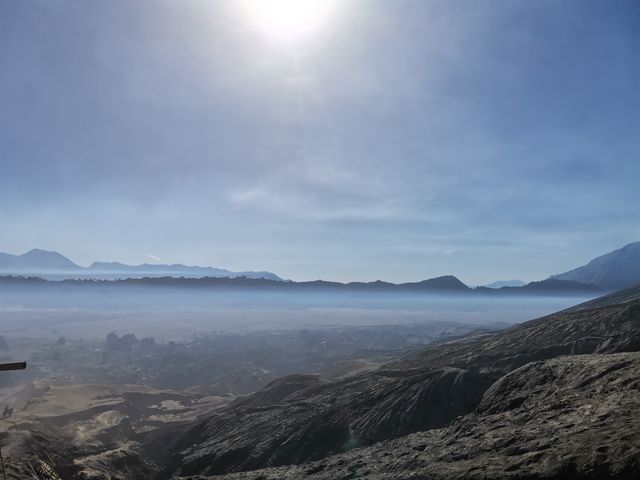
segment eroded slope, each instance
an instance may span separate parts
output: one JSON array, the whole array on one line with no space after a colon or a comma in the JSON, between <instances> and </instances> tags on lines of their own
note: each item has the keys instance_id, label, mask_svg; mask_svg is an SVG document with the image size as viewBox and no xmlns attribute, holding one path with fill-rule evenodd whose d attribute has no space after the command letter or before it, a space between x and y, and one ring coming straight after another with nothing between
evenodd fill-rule
<instances>
[{"instance_id":1,"label":"eroded slope","mask_svg":"<svg viewBox=\"0 0 640 480\"><path fill-rule=\"evenodd\" d=\"M226 480L347 479L394 480L411 479L554 479L637 478L640 473L640 353L571 356L530 363L508 374L490 388L475 411L443 429L421 432L303 465L260 470L215 477Z\"/></svg>"}]
</instances>

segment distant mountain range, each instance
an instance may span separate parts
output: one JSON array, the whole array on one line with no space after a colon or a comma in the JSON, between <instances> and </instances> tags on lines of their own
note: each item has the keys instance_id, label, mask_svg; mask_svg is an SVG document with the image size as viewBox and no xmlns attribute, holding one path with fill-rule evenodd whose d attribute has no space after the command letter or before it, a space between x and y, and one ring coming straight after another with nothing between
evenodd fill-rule
<instances>
[{"instance_id":1,"label":"distant mountain range","mask_svg":"<svg viewBox=\"0 0 640 480\"><path fill-rule=\"evenodd\" d=\"M83 268L57 252L41 250L42 249L33 249L22 255L16 255L0 252L0 271L7 273L23 273L28 272L39 273L43 273L51 271L63 271L67 272L83 270Z\"/></svg>"},{"instance_id":2,"label":"distant mountain range","mask_svg":"<svg viewBox=\"0 0 640 480\"><path fill-rule=\"evenodd\" d=\"M34 249L22 255L14 255L0 252L0 274L25 275L37 275L46 278L83 278L112 279L125 277L134 278L165 276L198 278L205 277L227 277L232 278L241 277L279 281L284 280L273 273L265 271L242 271L238 272L212 267L190 266L179 264L153 264L129 265L117 262L93 262L88 268L76 264L58 252Z\"/></svg>"},{"instance_id":3,"label":"distant mountain range","mask_svg":"<svg viewBox=\"0 0 640 480\"><path fill-rule=\"evenodd\" d=\"M561 294L595 294L604 290L593 284L587 284L575 281L550 278L542 281L536 281L520 286L507 286L496 289L481 287L476 288L476 291L494 291L502 293L533 294L542 294L546 295Z\"/></svg>"},{"instance_id":4,"label":"distant mountain range","mask_svg":"<svg viewBox=\"0 0 640 480\"><path fill-rule=\"evenodd\" d=\"M604 291L613 291L640 283L640 242L635 242L593 260L587 264L565 273L554 275L545 280L526 284L519 280L498 281L483 287L472 289L454 276L447 275L416 282L396 284L384 281L343 283L320 280L305 282L285 281L273 273L266 271L244 271L238 272L212 267L190 266L181 264L163 265L153 264L129 265L117 262L94 262L88 267L81 267L57 252L34 249L22 255L0 254L0 275L36 276L49 280L120 280L119 283L182 286L213 286L300 289L322 289L382 291L436 291L462 293L473 291L489 294L499 293L559 295L568 294L594 294Z\"/></svg>"},{"instance_id":5,"label":"distant mountain range","mask_svg":"<svg viewBox=\"0 0 640 480\"><path fill-rule=\"evenodd\" d=\"M572 281L549 279L538 282L533 282L520 287L504 287L497 289L482 287L470 288L454 276L442 276L418 282L396 284L382 281L341 283L320 280L304 282L282 281L260 278L234 277L205 277L195 278L164 276L118 279L68 279L60 281L51 281L39 277L9 276L0 276L0 286L22 288L29 287L39 287L118 288L135 287L189 289L224 289L231 290L292 292L363 293L384 294L388 293L468 295L489 295L494 296L517 295L560 296L574 296L595 297L603 292L599 287Z\"/></svg>"},{"instance_id":6,"label":"distant mountain range","mask_svg":"<svg viewBox=\"0 0 640 480\"><path fill-rule=\"evenodd\" d=\"M518 287L525 286L526 282L519 280L513 279L515 280L506 280L496 281L486 285L483 285L488 288L498 289L504 287Z\"/></svg>"},{"instance_id":7,"label":"distant mountain range","mask_svg":"<svg viewBox=\"0 0 640 480\"><path fill-rule=\"evenodd\" d=\"M629 244L619 249L596 258L584 265L564 273L550 277L561 280L569 280L597 285L607 291L612 291L624 288L635 284L640 283L640 240Z\"/></svg>"}]
</instances>

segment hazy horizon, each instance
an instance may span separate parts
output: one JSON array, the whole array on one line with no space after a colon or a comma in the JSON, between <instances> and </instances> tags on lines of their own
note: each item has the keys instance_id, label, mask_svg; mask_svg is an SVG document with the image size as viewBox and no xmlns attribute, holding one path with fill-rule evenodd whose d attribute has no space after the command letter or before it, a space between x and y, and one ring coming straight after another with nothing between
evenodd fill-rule
<instances>
[{"instance_id":1,"label":"hazy horizon","mask_svg":"<svg viewBox=\"0 0 640 480\"><path fill-rule=\"evenodd\" d=\"M267 268L237 271L218 265L189 265L182 262L170 263L160 263L158 259L150 259L146 262L132 265L112 259L108 260L94 260L87 264L82 265L60 252L45 249L35 248L22 253L0 252L18 256L29 253L34 250L60 254L84 270L46 269L46 271L37 268L0 270L0 274L27 274L40 277L49 280L59 280L68 278L83 279L93 279L114 280L127 278L127 275L139 276L143 274L152 277L162 275L170 276L181 272L169 269L154 271L146 271L142 268L139 272L130 268L159 266L176 267L181 266L188 270L193 268L219 270L226 270L231 274L257 273L262 272L272 274L284 281L306 282L319 280L344 283L359 282L367 283L381 281L398 284L421 281L451 274L447 274L435 276L425 276L413 279L408 279L392 282L383 277L363 280L322 278L310 276L304 279L287 278ZM468 286L472 287L495 284L508 284L512 282L522 282L522 284L544 280L562 272L556 271L542 278L527 279L527 277L494 279L484 284L472 284L457 276L453 275ZM120 271L112 269L102 271L97 269L94 264L102 263L114 263L122 265L128 269ZM583 264L588 264L593 258L584 260ZM198 278L202 276L194 274L187 277ZM598 257L611 252L602 252ZM568 270L570 270L581 265L576 265Z\"/></svg>"}]
</instances>

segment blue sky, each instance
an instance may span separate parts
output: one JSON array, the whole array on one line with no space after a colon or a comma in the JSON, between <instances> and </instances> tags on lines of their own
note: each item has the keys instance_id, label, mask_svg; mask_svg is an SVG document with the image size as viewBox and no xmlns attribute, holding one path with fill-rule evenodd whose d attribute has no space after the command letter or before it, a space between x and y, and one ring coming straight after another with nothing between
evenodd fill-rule
<instances>
[{"instance_id":1,"label":"blue sky","mask_svg":"<svg viewBox=\"0 0 640 480\"><path fill-rule=\"evenodd\" d=\"M0 0L0 250L18 254L35 247L58 250L82 265L98 260L182 262L236 269L266 269L292 279L376 280L406 281L453 273L471 285L504 278L541 279L640 238L640 3L632 0L514 0L368 1L344 0L316 36L288 49L269 40L231 1L128 1Z\"/></svg>"}]
</instances>

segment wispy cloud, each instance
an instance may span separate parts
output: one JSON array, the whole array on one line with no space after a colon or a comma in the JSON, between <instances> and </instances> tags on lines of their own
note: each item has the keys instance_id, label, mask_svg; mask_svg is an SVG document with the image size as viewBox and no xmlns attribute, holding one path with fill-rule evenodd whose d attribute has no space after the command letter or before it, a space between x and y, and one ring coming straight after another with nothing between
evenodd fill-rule
<instances>
[{"instance_id":1,"label":"wispy cloud","mask_svg":"<svg viewBox=\"0 0 640 480\"><path fill-rule=\"evenodd\" d=\"M228 201L235 209L247 209L267 212L287 217L310 220L353 219L376 219L402 217L407 214L400 199L394 196L394 186L375 173L350 170L348 163L341 164L330 157L318 156L313 157L309 156L289 163L282 168L256 181L250 186L230 189L228 193Z\"/></svg>"}]
</instances>

